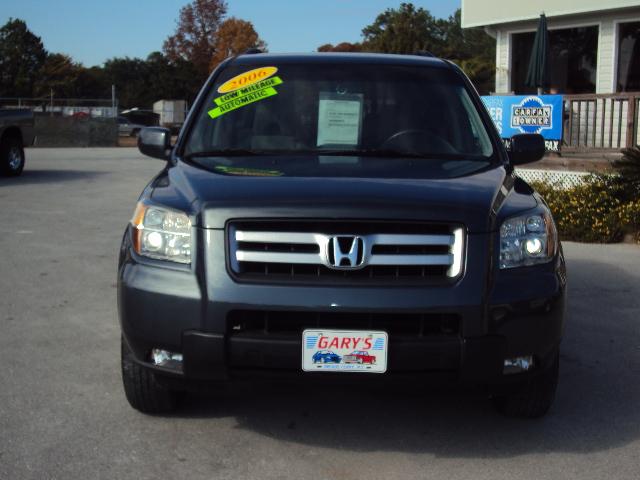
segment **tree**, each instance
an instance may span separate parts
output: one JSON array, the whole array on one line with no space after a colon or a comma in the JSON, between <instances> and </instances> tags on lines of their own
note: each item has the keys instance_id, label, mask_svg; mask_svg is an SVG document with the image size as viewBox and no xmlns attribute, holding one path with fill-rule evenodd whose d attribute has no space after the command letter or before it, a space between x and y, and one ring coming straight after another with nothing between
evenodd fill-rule
<instances>
[{"instance_id":1,"label":"tree","mask_svg":"<svg viewBox=\"0 0 640 480\"><path fill-rule=\"evenodd\" d=\"M35 80L40 69L45 62L46 54L41 38L29 31L25 22L19 19L10 19L0 30L0 96L10 96L15 97L22 96L33 97L33 89Z\"/></svg>"},{"instance_id":2,"label":"tree","mask_svg":"<svg viewBox=\"0 0 640 480\"><path fill-rule=\"evenodd\" d=\"M55 96L68 98L77 96L78 91L78 81L83 68L81 64L74 63L72 59L68 55L57 53L52 54L48 54L45 61L38 74L34 87L34 92L36 96L48 96L52 90Z\"/></svg>"},{"instance_id":3,"label":"tree","mask_svg":"<svg viewBox=\"0 0 640 480\"><path fill-rule=\"evenodd\" d=\"M388 9L377 17L374 23L364 28L362 32L364 39L363 46L366 51L385 53L409 54L424 50L428 50L435 54L442 49L442 34L438 24L433 16L426 10L422 8L416 8L412 3L402 3L398 9Z\"/></svg>"},{"instance_id":4,"label":"tree","mask_svg":"<svg viewBox=\"0 0 640 480\"><path fill-rule=\"evenodd\" d=\"M361 52L363 48L362 44L360 43L341 42L341 43L335 45L329 44L325 44L319 47L317 51L320 52Z\"/></svg>"},{"instance_id":5,"label":"tree","mask_svg":"<svg viewBox=\"0 0 640 480\"><path fill-rule=\"evenodd\" d=\"M211 60L209 67L210 72L225 59L230 56L239 54L251 48L258 48L262 50L266 48L265 42L260 39L251 22L238 19L234 17L230 17L222 22L217 32L214 47L215 52Z\"/></svg>"},{"instance_id":6,"label":"tree","mask_svg":"<svg viewBox=\"0 0 640 480\"><path fill-rule=\"evenodd\" d=\"M361 48L362 50L383 53L408 54L423 50L429 51L436 56L452 60L461 67L470 78L480 93L487 93L494 88L495 68L495 40L480 28L462 29L461 24L461 13L459 9L447 19L435 19L426 9L416 8L412 3L402 3L398 9L388 9L377 17L373 24L364 28L362 33L365 41L361 44L342 43L335 46L328 44L319 47L317 51L359 51L351 48Z\"/></svg>"},{"instance_id":7,"label":"tree","mask_svg":"<svg viewBox=\"0 0 640 480\"><path fill-rule=\"evenodd\" d=\"M194 100L201 86L201 81L195 69L194 65L189 62L182 60L175 62L170 62L168 58L160 52L153 52L147 57L146 64L150 84L150 88L154 95L152 102L162 99L171 99L186 100L190 102Z\"/></svg>"},{"instance_id":8,"label":"tree","mask_svg":"<svg viewBox=\"0 0 640 480\"><path fill-rule=\"evenodd\" d=\"M147 64L143 59L125 57L123 58L113 58L105 62L104 68L105 78L109 85L115 85L116 87L119 104L122 108L129 108L150 105L154 101L155 93L151 89L150 79L148 73Z\"/></svg>"},{"instance_id":9,"label":"tree","mask_svg":"<svg viewBox=\"0 0 640 480\"><path fill-rule=\"evenodd\" d=\"M481 28L462 29L461 24L461 12L459 8L455 13L446 20L439 20L439 24L442 35L444 41L442 51L438 53L439 56L452 60L462 68L472 81L481 94L487 93L495 87L495 40L491 37Z\"/></svg>"},{"instance_id":10,"label":"tree","mask_svg":"<svg viewBox=\"0 0 640 480\"><path fill-rule=\"evenodd\" d=\"M78 74L76 94L77 98L108 98L111 94L111 85L106 77L106 75L103 67L94 66L89 68L84 67L80 69Z\"/></svg>"},{"instance_id":11,"label":"tree","mask_svg":"<svg viewBox=\"0 0 640 480\"><path fill-rule=\"evenodd\" d=\"M98 79L97 86L104 89L105 84L110 96L110 86L115 85L120 107L125 108L137 107L147 109L152 108L154 102L161 99L175 99L193 101L201 87L202 81L193 64L181 59L175 62L170 62L168 58L160 52L152 52L145 60L137 58L112 58L105 63L102 77ZM100 94L96 98L104 98L105 94Z\"/></svg>"},{"instance_id":12,"label":"tree","mask_svg":"<svg viewBox=\"0 0 640 480\"><path fill-rule=\"evenodd\" d=\"M216 52L216 37L223 18L227 10L227 3L223 0L195 0L181 9L175 33L164 42L163 49L170 61L177 62L181 60L193 63L196 69L203 77L208 74L211 61Z\"/></svg>"}]
</instances>

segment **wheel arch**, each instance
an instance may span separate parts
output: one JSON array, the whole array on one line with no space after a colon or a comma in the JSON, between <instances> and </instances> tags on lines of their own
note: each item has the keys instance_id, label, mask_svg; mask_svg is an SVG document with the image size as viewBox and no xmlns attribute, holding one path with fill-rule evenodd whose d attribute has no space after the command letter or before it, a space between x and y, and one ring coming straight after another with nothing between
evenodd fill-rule
<instances>
[{"instance_id":1,"label":"wheel arch","mask_svg":"<svg viewBox=\"0 0 640 480\"><path fill-rule=\"evenodd\" d=\"M0 136L0 143L6 140L11 138L16 139L20 141L21 145L23 144L23 138L21 130L18 127L12 126L5 128Z\"/></svg>"}]
</instances>

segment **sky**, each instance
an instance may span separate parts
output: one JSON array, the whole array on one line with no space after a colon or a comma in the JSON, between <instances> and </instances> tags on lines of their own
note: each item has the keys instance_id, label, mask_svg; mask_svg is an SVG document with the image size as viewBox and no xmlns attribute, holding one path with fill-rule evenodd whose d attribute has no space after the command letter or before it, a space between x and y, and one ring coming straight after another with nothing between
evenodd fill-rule
<instances>
[{"instance_id":1,"label":"sky","mask_svg":"<svg viewBox=\"0 0 640 480\"><path fill-rule=\"evenodd\" d=\"M189 0L0 0L0 26L10 18L19 18L26 21L29 29L41 38L47 51L66 54L87 66L100 65L109 58L124 56L146 58L149 53L161 50L163 42L174 31L180 8ZM262 39L266 41L270 52L302 52L315 51L321 44L360 41L362 28L372 23L378 14L389 8L397 8L401 2L388 0L260 0L227 0L229 8L228 15L251 21ZM413 0L414 5L428 9L435 17L447 17L460 7L460 0Z\"/></svg>"}]
</instances>

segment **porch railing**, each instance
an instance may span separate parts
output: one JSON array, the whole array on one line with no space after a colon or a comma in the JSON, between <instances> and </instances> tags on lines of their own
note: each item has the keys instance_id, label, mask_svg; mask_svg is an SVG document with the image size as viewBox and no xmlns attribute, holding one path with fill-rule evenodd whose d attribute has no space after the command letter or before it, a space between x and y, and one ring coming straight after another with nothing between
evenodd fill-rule
<instances>
[{"instance_id":1,"label":"porch railing","mask_svg":"<svg viewBox=\"0 0 640 480\"><path fill-rule=\"evenodd\" d=\"M564 95L564 108L563 143L561 149L566 152L577 152L597 150L614 150L640 145L640 139L638 126L640 111L640 92L632 93Z\"/></svg>"}]
</instances>

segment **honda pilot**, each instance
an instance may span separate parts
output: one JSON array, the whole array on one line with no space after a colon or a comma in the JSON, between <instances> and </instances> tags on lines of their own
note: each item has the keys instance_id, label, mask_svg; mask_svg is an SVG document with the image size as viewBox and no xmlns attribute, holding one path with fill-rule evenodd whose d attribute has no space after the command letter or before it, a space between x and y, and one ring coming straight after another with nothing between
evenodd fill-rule
<instances>
[{"instance_id":1,"label":"honda pilot","mask_svg":"<svg viewBox=\"0 0 640 480\"><path fill-rule=\"evenodd\" d=\"M566 288L565 264L554 221L545 201L515 172L514 166L538 160L544 153L544 140L537 134L515 135L507 152L476 91L462 71L451 62L423 55L329 54L279 55L255 53L229 58L214 71L202 89L175 144L169 131L158 127L142 129L138 141L141 152L166 163L143 191L122 239L118 269L118 300L122 339L122 370L125 394L132 407L147 413L170 412L182 391L276 373L305 378L312 382L349 377L350 382L411 378L412 384L430 385L436 377L486 391L499 411L510 416L539 417L549 410L556 390Z\"/></svg>"}]
</instances>

